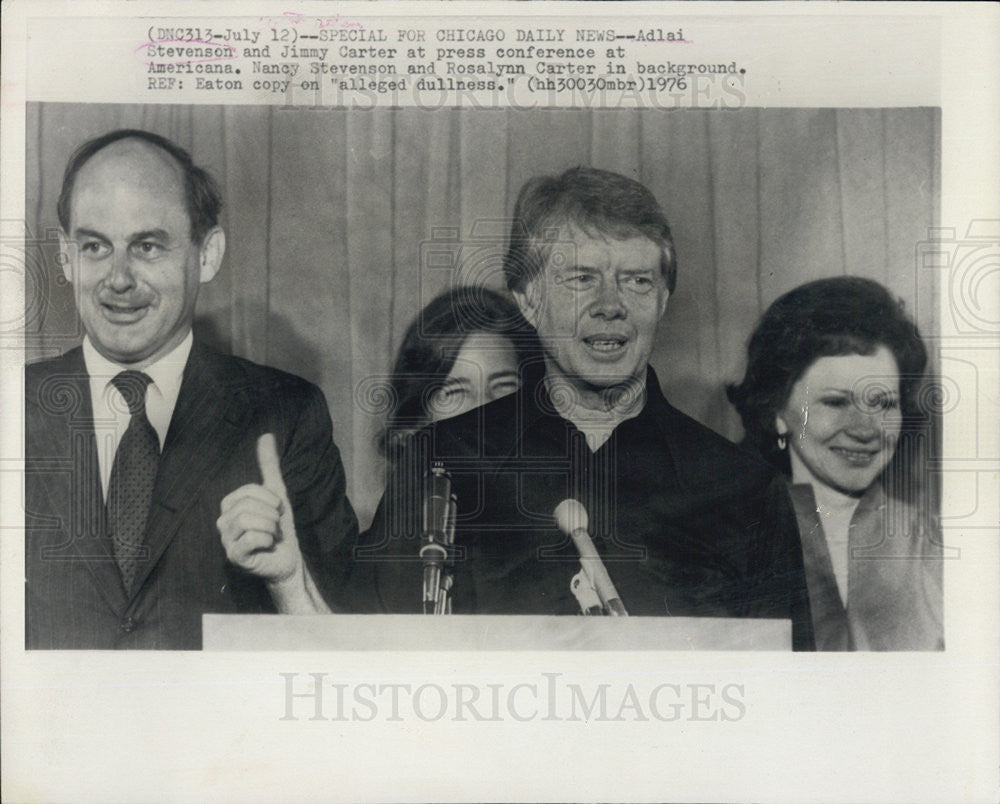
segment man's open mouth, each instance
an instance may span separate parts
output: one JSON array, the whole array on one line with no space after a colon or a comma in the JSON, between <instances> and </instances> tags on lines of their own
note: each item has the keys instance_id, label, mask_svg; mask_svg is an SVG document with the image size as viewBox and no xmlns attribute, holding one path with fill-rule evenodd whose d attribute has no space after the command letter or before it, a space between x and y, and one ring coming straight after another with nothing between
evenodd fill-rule
<instances>
[{"instance_id":1,"label":"man's open mouth","mask_svg":"<svg viewBox=\"0 0 1000 804\"><path fill-rule=\"evenodd\" d=\"M622 336L606 335L596 335L584 338L583 341L592 349L598 352L611 354L619 351L625 348L628 343L628 339Z\"/></svg>"},{"instance_id":2,"label":"man's open mouth","mask_svg":"<svg viewBox=\"0 0 1000 804\"><path fill-rule=\"evenodd\" d=\"M101 302L101 306L105 313L106 317L113 321L129 321L136 320L144 315L148 308L148 304L142 303L131 303L133 304L110 302Z\"/></svg>"}]
</instances>

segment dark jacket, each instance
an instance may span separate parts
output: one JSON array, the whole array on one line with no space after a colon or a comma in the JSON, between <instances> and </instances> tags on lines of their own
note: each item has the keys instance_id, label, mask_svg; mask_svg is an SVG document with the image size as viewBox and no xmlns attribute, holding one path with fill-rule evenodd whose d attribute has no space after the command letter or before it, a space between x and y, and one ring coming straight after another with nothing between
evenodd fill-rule
<instances>
[{"instance_id":1,"label":"dark jacket","mask_svg":"<svg viewBox=\"0 0 1000 804\"><path fill-rule=\"evenodd\" d=\"M363 537L351 586L355 605L374 611L419 612L422 574L417 555L421 525L421 476L431 461L441 461L450 474L458 505L456 540L462 553L455 568L454 612L539 614L580 613L569 582L581 565L574 546L554 525L553 510L567 496L581 500L590 514L590 532L630 615L792 618L795 648L811 649L812 633L802 556L795 519L783 481L765 464L669 405L653 371L648 370L646 403L640 415L619 424L603 447L592 453L578 429L556 413L537 372L517 393L419 432L395 462L371 529Z\"/></svg>"},{"instance_id":2,"label":"dark jacket","mask_svg":"<svg viewBox=\"0 0 1000 804\"><path fill-rule=\"evenodd\" d=\"M113 648L200 649L202 613L267 612L274 609L265 585L228 562L216 526L221 498L246 483L261 483L256 457L256 439L265 432L275 433L302 551L320 589L329 590L341 583L349 565L346 551L357 535L356 517L345 495L345 478L322 391L300 378L241 359L217 354L195 342L189 358L159 464L145 542L149 552L131 596L126 595L107 535L87 374L81 348L26 367L26 637L27 648L109 649Z\"/></svg>"},{"instance_id":3,"label":"dark jacket","mask_svg":"<svg viewBox=\"0 0 1000 804\"><path fill-rule=\"evenodd\" d=\"M943 549L940 532L916 504L887 496L877 482L864 493L851 519L847 545L848 567L847 606L841 598L824 529L819 516L812 484L795 484L789 489L799 524L817 650L830 651L857 650L944 650L942 572Z\"/></svg>"}]
</instances>

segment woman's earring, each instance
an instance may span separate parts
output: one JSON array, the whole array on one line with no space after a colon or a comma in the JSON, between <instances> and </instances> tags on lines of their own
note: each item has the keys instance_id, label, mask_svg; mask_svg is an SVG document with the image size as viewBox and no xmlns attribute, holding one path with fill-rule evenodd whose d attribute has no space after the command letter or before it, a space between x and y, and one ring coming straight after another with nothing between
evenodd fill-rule
<instances>
[{"instance_id":1,"label":"woman's earring","mask_svg":"<svg viewBox=\"0 0 1000 804\"><path fill-rule=\"evenodd\" d=\"M780 450L785 450L787 446L787 439L785 434L779 434L777 438L777 445Z\"/></svg>"}]
</instances>

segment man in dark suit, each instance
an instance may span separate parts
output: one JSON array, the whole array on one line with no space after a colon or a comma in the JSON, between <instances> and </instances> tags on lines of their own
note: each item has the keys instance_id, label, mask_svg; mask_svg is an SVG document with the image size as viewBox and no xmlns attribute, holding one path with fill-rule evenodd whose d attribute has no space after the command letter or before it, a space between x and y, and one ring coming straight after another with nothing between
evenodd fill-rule
<instances>
[{"instance_id":1,"label":"man in dark suit","mask_svg":"<svg viewBox=\"0 0 1000 804\"><path fill-rule=\"evenodd\" d=\"M362 611L415 612L425 608L426 561L419 559L424 520L420 477L436 463L449 474L457 502L450 600L453 612L540 614L577 613L613 599L580 575L581 557L571 536L556 526L555 511L565 499L577 499L589 513L589 530L615 591L630 615L790 618L796 649L811 649L813 642L801 550L795 518L782 480L766 465L669 405L649 364L659 322L676 283L676 263L670 230L655 197L638 182L606 171L580 168L527 182L517 201L505 271L508 286L541 344L539 360L522 367L519 392L420 431L394 463L373 525L360 541L349 586L342 588L343 604ZM254 511L266 521L275 521L278 509Z\"/></svg>"},{"instance_id":2,"label":"man in dark suit","mask_svg":"<svg viewBox=\"0 0 1000 804\"><path fill-rule=\"evenodd\" d=\"M309 611L324 607L323 595L342 583L357 528L322 391L299 377L214 352L192 338L192 324L199 285L214 278L224 254L225 236L217 221L222 201L213 180L173 143L149 132L122 130L95 139L80 147L68 163L59 204L64 272L74 288L78 311L86 332L84 344L59 357L27 366L26 374L26 641L28 648L115 648L200 649L202 615L211 612ZM233 488L277 474L277 463L285 486L275 488L287 520L293 519L298 538L240 551L219 541L216 525L221 499Z\"/></svg>"}]
</instances>

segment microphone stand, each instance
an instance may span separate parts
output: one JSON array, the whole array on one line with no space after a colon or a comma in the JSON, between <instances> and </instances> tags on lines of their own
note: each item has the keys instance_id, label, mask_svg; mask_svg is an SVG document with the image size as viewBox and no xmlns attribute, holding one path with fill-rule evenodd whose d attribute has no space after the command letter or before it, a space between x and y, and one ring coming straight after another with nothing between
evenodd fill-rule
<instances>
[{"instance_id":1,"label":"microphone stand","mask_svg":"<svg viewBox=\"0 0 1000 804\"><path fill-rule=\"evenodd\" d=\"M604 614L615 616L628 616L626 609L588 532L588 516L584 506L574 499L567 499L558 505L554 513L558 527L566 534L570 536L580 555L581 569L571 580L571 589L585 615Z\"/></svg>"},{"instance_id":2,"label":"microphone stand","mask_svg":"<svg viewBox=\"0 0 1000 804\"><path fill-rule=\"evenodd\" d=\"M423 585L422 592L423 610L425 614L451 614L450 592L453 584L455 519L457 512L457 499L451 492L451 478L441 462L435 462L425 475L423 507L423 528L419 555L423 563Z\"/></svg>"}]
</instances>

